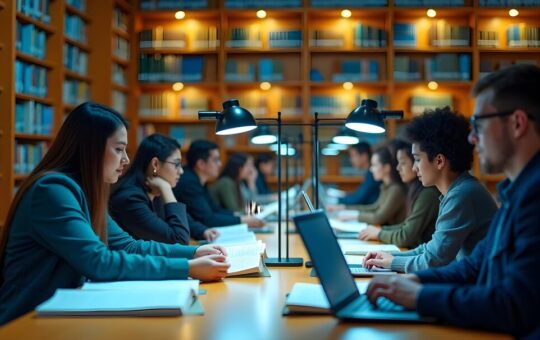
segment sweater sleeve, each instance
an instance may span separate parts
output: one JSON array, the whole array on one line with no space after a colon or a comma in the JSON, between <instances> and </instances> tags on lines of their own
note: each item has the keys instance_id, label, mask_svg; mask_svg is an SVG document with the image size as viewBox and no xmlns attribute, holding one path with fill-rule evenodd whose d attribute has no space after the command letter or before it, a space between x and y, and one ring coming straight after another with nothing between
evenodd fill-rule
<instances>
[{"instance_id":1,"label":"sweater sleeve","mask_svg":"<svg viewBox=\"0 0 540 340\"><path fill-rule=\"evenodd\" d=\"M403 209L406 199L404 191L397 185L391 185L387 189L386 195L382 195L378 201L379 205L378 209L371 211L366 211L360 210L361 212L358 218L359 222L365 222L371 224L383 224L388 222L398 212Z\"/></svg>"},{"instance_id":2,"label":"sweater sleeve","mask_svg":"<svg viewBox=\"0 0 540 340\"><path fill-rule=\"evenodd\" d=\"M438 210L437 192L424 187L414 203L410 214L403 223L397 225L383 226L379 234L379 240L385 243L394 244L400 247L412 248L421 242L421 238L424 231L434 225L437 216Z\"/></svg>"},{"instance_id":3,"label":"sweater sleeve","mask_svg":"<svg viewBox=\"0 0 540 340\"><path fill-rule=\"evenodd\" d=\"M54 180L45 180L38 183L33 191L31 199L32 216L31 221L36 241L62 258L83 275L96 281L131 280L186 279L188 275L189 266L186 258L172 258L175 257L187 257L195 252L193 247L161 245L153 242L135 241L118 227L109 217L110 242L110 249L97 237L87 217L85 200L81 191Z\"/></svg>"},{"instance_id":4,"label":"sweater sleeve","mask_svg":"<svg viewBox=\"0 0 540 340\"><path fill-rule=\"evenodd\" d=\"M436 229L430 241L424 244L423 251L420 255L412 256L399 256L394 258L391 266L392 270L409 273L433 267L441 266L449 263L454 260L466 238L476 225L474 206L473 202L469 202L468 197L464 196L462 192L458 191L453 193L449 193L445 205L440 207L441 211L438 217L436 225Z\"/></svg>"},{"instance_id":5,"label":"sweater sleeve","mask_svg":"<svg viewBox=\"0 0 540 340\"><path fill-rule=\"evenodd\" d=\"M122 228L139 239L150 240L167 243L172 243L189 244L190 236L189 227L186 215L186 208L184 204L176 202L168 203L163 206L164 215L162 219L150 208L148 198L141 192L131 190L128 192L120 192L111 199L111 211L115 219Z\"/></svg>"}]
</instances>

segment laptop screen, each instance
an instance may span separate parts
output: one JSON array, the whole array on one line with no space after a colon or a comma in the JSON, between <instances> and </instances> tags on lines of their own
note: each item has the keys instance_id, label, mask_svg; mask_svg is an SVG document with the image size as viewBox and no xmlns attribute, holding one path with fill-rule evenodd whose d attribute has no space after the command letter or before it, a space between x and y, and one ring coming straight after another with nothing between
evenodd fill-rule
<instances>
[{"instance_id":1,"label":"laptop screen","mask_svg":"<svg viewBox=\"0 0 540 340\"><path fill-rule=\"evenodd\" d=\"M343 303L359 295L357 288L348 266L329 223L328 219L325 213L321 211L308 213L294 216L293 218L297 229L301 236L331 306L333 310L338 310Z\"/></svg>"}]
</instances>

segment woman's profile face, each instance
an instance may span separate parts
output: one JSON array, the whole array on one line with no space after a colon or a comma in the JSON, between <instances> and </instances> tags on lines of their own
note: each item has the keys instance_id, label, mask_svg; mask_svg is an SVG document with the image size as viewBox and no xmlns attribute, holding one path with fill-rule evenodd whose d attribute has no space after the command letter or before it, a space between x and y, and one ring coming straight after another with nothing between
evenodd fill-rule
<instances>
[{"instance_id":1,"label":"woman's profile face","mask_svg":"<svg viewBox=\"0 0 540 340\"><path fill-rule=\"evenodd\" d=\"M252 157L248 157L245 163L241 168L239 174L239 180L247 180L250 176L255 170L254 161Z\"/></svg>"},{"instance_id":2,"label":"woman's profile face","mask_svg":"<svg viewBox=\"0 0 540 340\"><path fill-rule=\"evenodd\" d=\"M181 155L181 151L177 148L164 162L160 162L159 161L160 165L157 169L156 175L166 180L171 186L173 188L176 186L180 178L183 173L183 169L181 165L182 160Z\"/></svg>"},{"instance_id":3,"label":"woman's profile face","mask_svg":"<svg viewBox=\"0 0 540 340\"><path fill-rule=\"evenodd\" d=\"M116 130L114 134L108 138L105 148L103 170L103 175L105 183L111 184L116 183L124 170L124 167L129 164L129 159L126 152L127 144L127 129L123 126Z\"/></svg>"}]
</instances>

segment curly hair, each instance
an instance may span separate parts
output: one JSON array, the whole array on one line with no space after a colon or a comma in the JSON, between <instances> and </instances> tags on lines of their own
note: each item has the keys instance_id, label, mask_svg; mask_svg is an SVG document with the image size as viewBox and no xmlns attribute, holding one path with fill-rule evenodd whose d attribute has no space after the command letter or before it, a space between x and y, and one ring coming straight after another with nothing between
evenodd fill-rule
<instances>
[{"instance_id":1,"label":"curly hair","mask_svg":"<svg viewBox=\"0 0 540 340\"><path fill-rule=\"evenodd\" d=\"M437 154L443 154L449 161L451 170L460 173L471 169L473 160L473 154L474 146L468 142L468 136L470 132L470 125L468 120L462 115L452 110L449 106L442 108L437 108L433 110L426 110L423 115L414 119L408 126L406 131L408 136L413 143L419 144L420 150L426 153L431 162Z\"/></svg>"}]
</instances>

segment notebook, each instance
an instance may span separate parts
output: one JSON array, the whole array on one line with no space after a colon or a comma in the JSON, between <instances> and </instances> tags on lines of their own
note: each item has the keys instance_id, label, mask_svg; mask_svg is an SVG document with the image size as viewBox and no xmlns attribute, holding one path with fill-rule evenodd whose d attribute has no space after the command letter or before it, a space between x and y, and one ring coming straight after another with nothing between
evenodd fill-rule
<instances>
[{"instance_id":1,"label":"notebook","mask_svg":"<svg viewBox=\"0 0 540 340\"><path fill-rule=\"evenodd\" d=\"M187 314L195 300L199 281L193 280L179 281L166 282L156 281L144 281L100 283L87 284L81 289L58 289L51 298L36 307L37 316L177 316Z\"/></svg>"}]
</instances>

